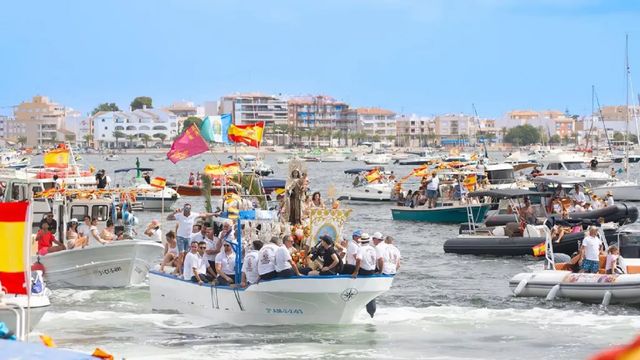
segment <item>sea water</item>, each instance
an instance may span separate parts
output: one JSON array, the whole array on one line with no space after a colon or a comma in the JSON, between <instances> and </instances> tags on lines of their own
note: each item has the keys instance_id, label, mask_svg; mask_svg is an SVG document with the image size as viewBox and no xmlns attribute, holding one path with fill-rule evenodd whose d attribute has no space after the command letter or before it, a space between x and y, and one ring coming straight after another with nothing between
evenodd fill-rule
<instances>
[{"instance_id":1,"label":"sea water","mask_svg":"<svg viewBox=\"0 0 640 360\"><path fill-rule=\"evenodd\" d=\"M363 309L354 324L343 326L319 326L315 325L256 327L212 326L202 319L176 314L151 312L149 287L145 284L125 289L98 290L80 289L58 289L53 291L51 309L36 328L36 333L51 335L59 346L88 352L99 346L120 358L135 359L186 359L201 358L246 359L323 359L327 358L346 359L555 359L582 359L602 348L628 341L640 332L639 307L618 305L606 307L562 300L548 302L538 298L513 298L507 282L516 273L538 269L543 264L532 257L482 257L445 254L442 248L445 239L457 236L457 226L399 222L391 220L390 204L345 204L353 209L352 217L345 229L348 234L357 227L371 234L377 231L394 236L402 255L402 265L390 291L377 299L377 312L372 320ZM143 167L155 167L155 174L180 183L186 183L190 171L202 171L206 163L229 162L228 155L208 155L186 160L175 165L169 162L148 162L149 155L123 155L119 163L104 162L99 155L84 155L84 164L106 169L114 182L124 183L136 174L116 178L113 173L115 166L133 167L138 156ZM326 199L326 190L333 185L338 192L351 184L351 179L343 174L344 169L364 166L361 162L346 161L342 163L306 163L312 191L320 191ZM276 171L275 178L287 177L288 164L277 165L273 155L267 155L267 161ZM190 202L194 211L204 211L202 197L182 197L175 206ZM139 234L151 219L160 219L160 213L140 212ZM388 166L399 177L406 175L412 167ZM165 229L172 228L173 222L166 222Z\"/></svg>"}]
</instances>

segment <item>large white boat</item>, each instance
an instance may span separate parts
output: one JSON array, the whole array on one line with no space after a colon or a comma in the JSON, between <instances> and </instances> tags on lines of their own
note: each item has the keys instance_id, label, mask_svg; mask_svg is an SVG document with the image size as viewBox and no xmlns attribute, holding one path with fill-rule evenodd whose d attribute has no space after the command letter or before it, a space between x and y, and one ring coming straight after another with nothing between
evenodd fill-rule
<instances>
[{"instance_id":1,"label":"large white boat","mask_svg":"<svg viewBox=\"0 0 640 360\"><path fill-rule=\"evenodd\" d=\"M47 283L52 287L76 287L109 288L126 287L144 282L153 263L157 262L162 257L163 246L154 241L136 240L118 240L106 245L93 245L80 249L66 250L47 254L39 257L39 261L44 265Z\"/></svg>"},{"instance_id":2,"label":"large white boat","mask_svg":"<svg viewBox=\"0 0 640 360\"><path fill-rule=\"evenodd\" d=\"M29 156L21 155L16 151L12 150L7 150L3 151L0 151L0 168L22 169L30 165L31 159Z\"/></svg>"},{"instance_id":3,"label":"large white boat","mask_svg":"<svg viewBox=\"0 0 640 360\"><path fill-rule=\"evenodd\" d=\"M383 153L384 154L370 154L363 157L362 160L363 161L368 165L384 165L388 164L391 160L391 156Z\"/></svg>"},{"instance_id":4,"label":"large white boat","mask_svg":"<svg viewBox=\"0 0 640 360\"><path fill-rule=\"evenodd\" d=\"M561 152L556 153L550 153L544 160L544 167L540 175L543 176L564 176L578 178L582 179L588 186L595 187L612 181L613 179L608 174L601 172L593 171L588 167L586 159L576 154Z\"/></svg>"},{"instance_id":5,"label":"large white boat","mask_svg":"<svg viewBox=\"0 0 640 360\"><path fill-rule=\"evenodd\" d=\"M161 191L147 183L143 178L136 175L128 184L124 178L121 184L117 182L116 186L137 193L136 202L142 205L143 210L154 211L161 211L164 203L164 210L170 210L175 203L181 196L173 189L166 187ZM152 172L153 168L139 168L128 168L118 169L113 172L117 175L120 174L125 178L129 172L135 171L140 173L143 172Z\"/></svg>"},{"instance_id":6,"label":"large white boat","mask_svg":"<svg viewBox=\"0 0 640 360\"><path fill-rule=\"evenodd\" d=\"M361 276L355 279L349 275L327 276L308 276L264 281L250 286L245 289L225 286L201 285L152 270L149 275L152 309L177 311L216 323L225 323L235 325L328 324L344 324L351 323L356 315L363 310L369 302L390 289L394 277L383 275Z\"/></svg>"},{"instance_id":7,"label":"large white boat","mask_svg":"<svg viewBox=\"0 0 640 360\"><path fill-rule=\"evenodd\" d=\"M344 189L338 199L339 200L362 201L372 201L376 202L383 201L391 201L391 192L393 188L393 184L385 182L386 183L374 183L366 184L354 187L351 187Z\"/></svg>"},{"instance_id":8,"label":"large white boat","mask_svg":"<svg viewBox=\"0 0 640 360\"><path fill-rule=\"evenodd\" d=\"M592 188L591 192L604 199L608 192L611 192L613 197L615 200L636 201L640 201L640 185L635 181L623 180L618 181L613 181L597 187Z\"/></svg>"}]
</instances>

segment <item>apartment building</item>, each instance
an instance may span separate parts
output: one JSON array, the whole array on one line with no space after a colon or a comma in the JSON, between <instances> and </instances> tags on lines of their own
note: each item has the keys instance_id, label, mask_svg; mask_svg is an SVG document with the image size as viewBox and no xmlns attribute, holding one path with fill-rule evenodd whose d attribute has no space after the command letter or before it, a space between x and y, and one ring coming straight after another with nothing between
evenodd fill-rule
<instances>
[{"instance_id":1,"label":"apartment building","mask_svg":"<svg viewBox=\"0 0 640 360\"><path fill-rule=\"evenodd\" d=\"M475 143L475 139L477 128L474 117L463 114L444 114L435 117L434 122L435 133L439 139L439 143L443 145L457 145Z\"/></svg>"},{"instance_id":2,"label":"apartment building","mask_svg":"<svg viewBox=\"0 0 640 360\"><path fill-rule=\"evenodd\" d=\"M436 137L434 120L429 117L419 116L415 114L408 115L402 114L404 115L397 115L395 119L396 125L396 144L400 146L419 147L423 147L429 144L433 144Z\"/></svg>"},{"instance_id":3,"label":"apartment building","mask_svg":"<svg viewBox=\"0 0 640 360\"><path fill-rule=\"evenodd\" d=\"M362 132L371 138L375 136L381 139L390 140L394 140L397 134L396 119L395 120L396 114L392 111L379 108L358 108L356 111L358 121L357 126L359 132Z\"/></svg>"},{"instance_id":4,"label":"apartment building","mask_svg":"<svg viewBox=\"0 0 640 360\"><path fill-rule=\"evenodd\" d=\"M66 110L64 106L51 101L48 97L38 95L33 97L32 101L23 102L16 107L14 111L14 115L17 122L25 128L26 146L34 146L51 145L64 140L64 134L58 130L63 129Z\"/></svg>"},{"instance_id":5,"label":"apartment building","mask_svg":"<svg viewBox=\"0 0 640 360\"><path fill-rule=\"evenodd\" d=\"M160 109L139 109L131 112L116 111L118 112L100 112L94 115L91 119L91 124L93 132L93 137L95 144L103 148L109 148L122 147L131 143L135 146L143 144L144 134L152 137L148 144L155 144L162 141L161 136L169 141L178 134L178 118L174 113ZM116 144L116 134L121 134L125 136L118 139ZM133 137L130 141L129 137Z\"/></svg>"},{"instance_id":6,"label":"apartment building","mask_svg":"<svg viewBox=\"0 0 640 360\"><path fill-rule=\"evenodd\" d=\"M322 129L345 132L349 133L358 131L358 116L356 111L350 108L348 104L325 95L312 95L308 96L296 97L289 99L288 103L289 115L289 125L297 130Z\"/></svg>"},{"instance_id":7,"label":"apartment building","mask_svg":"<svg viewBox=\"0 0 640 360\"><path fill-rule=\"evenodd\" d=\"M13 117L4 116L0 115L0 139L7 140L14 142L17 142L18 138L25 135L25 125L16 121Z\"/></svg>"},{"instance_id":8,"label":"apartment building","mask_svg":"<svg viewBox=\"0 0 640 360\"><path fill-rule=\"evenodd\" d=\"M232 119L233 123L238 125L253 124L257 122L263 121L267 127L277 125L285 126L288 125L288 102L279 96L267 95L259 93L243 93L223 96L220 101L220 114L232 113Z\"/></svg>"}]
</instances>

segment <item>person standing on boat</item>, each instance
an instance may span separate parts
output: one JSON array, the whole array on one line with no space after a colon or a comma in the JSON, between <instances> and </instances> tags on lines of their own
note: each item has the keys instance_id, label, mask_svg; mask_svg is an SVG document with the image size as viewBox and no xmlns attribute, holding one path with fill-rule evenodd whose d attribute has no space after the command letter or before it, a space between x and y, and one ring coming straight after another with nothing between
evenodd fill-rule
<instances>
[{"instance_id":1,"label":"person standing on boat","mask_svg":"<svg viewBox=\"0 0 640 360\"><path fill-rule=\"evenodd\" d=\"M386 263L391 261L390 256L389 249L388 245L384 242L384 238L381 232L376 232L372 235L373 245L374 249L375 247L376 253L376 273L382 273Z\"/></svg>"},{"instance_id":2,"label":"person standing on boat","mask_svg":"<svg viewBox=\"0 0 640 360\"><path fill-rule=\"evenodd\" d=\"M582 244L580 249L581 253L582 260L581 272L592 273L598 273L599 269L599 257L601 252L602 244L601 240L598 237L597 233L598 231L596 226L589 227L589 232L587 236L583 239Z\"/></svg>"},{"instance_id":3,"label":"person standing on boat","mask_svg":"<svg viewBox=\"0 0 640 360\"><path fill-rule=\"evenodd\" d=\"M426 187L427 203L428 208L435 208L437 205L437 201L439 186L439 180L435 171L434 171L431 178L428 182Z\"/></svg>"},{"instance_id":4,"label":"person standing on boat","mask_svg":"<svg viewBox=\"0 0 640 360\"><path fill-rule=\"evenodd\" d=\"M387 244L389 256L390 261L387 262L385 261L382 273L386 275L395 275L400 268L401 255L399 249L393 244L394 238L388 235L385 239L385 243Z\"/></svg>"},{"instance_id":5,"label":"person standing on boat","mask_svg":"<svg viewBox=\"0 0 640 360\"><path fill-rule=\"evenodd\" d=\"M223 251L217 254L215 258L215 269L217 276L217 285L229 285L234 283L235 271L235 266L236 254L232 248L232 243L224 241L223 246ZM205 250L206 248L206 243L202 242L205 244Z\"/></svg>"},{"instance_id":6,"label":"person standing on boat","mask_svg":"<svg viewBox=\"0 0 640 360\"><path fill-rule=\"evenodd\" d=\"M596 158L594 157L590 162L590 167L592 171L596 171L597 170L598 162Z\"/></svg>"},{"instance_id":7,"label":"person standing on boat","mask_svg":"<svg viewBox=\"0 0 640 360\"><path fill-rule=\"evenodd\" d=\"M278 248L278 237L272 237L271 242L263 246L259 252L258 257L258 272L261 280L269 280L274 278L277 276L275 264L275 255Z\"/></svg>"},{"instance_id":8,"label":"person standing on boat","mask_svg":"<svg viewBox=\"0 0 640 360\"><path fill-rule=\"evenodd\" d=\"M359 275L371 275L376 272L377 258L376 249L370 245L370 238L367 233L363 233L360 239L360 247L358 253L356 257L356 263L354 272L352 273L352 277L355 278Z\"/></svg>"},{"instance_id":9,"label":"person standing on boat","mask_svg":"<svg viewBox=\"0 0 640 360\"><path fill-rule=\"evenodd\" d=\"M185 280L196 282L201 285L206 282L210 282L212 279L207 273L207 266L203 256L207 244L203 242L200 244L194 241L190 243L190 252L186 256L184 261L183 278Z\"/></svg>"},{"instance_id":10,"label":"person standing on boat","mask_svg":"<svg viewBox=\"0 0 640 360\"><path fill-rule=\"evenodd\" d=\"M359 241L362 234L362 230L358 229L352 233L352 239L347 243L346 250L344 257L344 264L341 273L344 274L351 274L355 271L356 259L357 254L359 250L360 245Z\"/></svg>"},{"instance_id":11,"label":"person standing on boat","mask_svg":"<svg viewBox=\"0 0 640 360\"><path fill-rule=\"evenodd\" d=\"M614 201L613 195L611 191L607 191L606 196L606 206L614 206L615 202Z\"/></svg>"},{"instance_id":12,"label":"person standing on boat","mask_svg":"<svg viewBox=\"0 0 640 360\"><path fill-rule=\"evenodd\" d=\"M259 277L258 266L259 252L263 246L263 244L260 240L256 240L252 242L252 249L247 252L243 260L242 273L242 278L241 287L245 288L249 285L258 283L260 276Z\"/></svg>"},{"instance_id":13,"label":"person standing on boat","mask_svg":"<svg viewBox=\"0 0 640 360\"><path fill-rule=\"evenodd\" d=\"M283 244L279 246L275 253L275 268L277 276L283 278L288 277L299 276L301 275L296 265L292 259L290 250L293 246L293 238L289 235L285 235L283 238Z\"/></svg>"},{"instance_id":14,"label":"person standing on boat","mask_svg":"<svg viewBox=\"0 0 640 360\"><path fill-rule=\"evenodd\" d=\"M178 220L177 231L177 238L178 248L180 252L186 252L188 249L193 226L196 219L215 215L211 213L202 213L191 212L191 205L188 203L183 205L183 209L176 209L176 211L167 216L167 220L171 221Z\"/></svg>"}]
</instances>

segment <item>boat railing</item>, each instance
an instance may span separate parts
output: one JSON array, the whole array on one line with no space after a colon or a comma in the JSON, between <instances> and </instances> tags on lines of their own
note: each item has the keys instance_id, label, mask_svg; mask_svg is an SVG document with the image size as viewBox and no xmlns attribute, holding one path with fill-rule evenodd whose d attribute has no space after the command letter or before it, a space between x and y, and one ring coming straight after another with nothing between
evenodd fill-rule
<instances>
[{"instance_id":1,"label":"boat railing","mask_svg":"<svg viewBox=\"0 0 640 360\"><path fill-rule=\"evenodd\" d=\"M555 270L555 258L553 248L553 243L551 231L548 226L546 226L547 221L545 219L544 228L543 228L545 235L545 270Z\"/></svg>"},{"instance_id":2,"label":"boat railing","mask_svg":"<svg viewBox=\"0 0 640 360\"><path fill-rule=\"evenodd\" d=\"M15 316L15 335L18 340L22 341L26 341L28 330L26 319L27 319L26 312L24 308L18 304L10 303L6 303L2 297L6 294L2 291L0 291L0 312L7 312Z\"/></svg>"}]
</instances>

